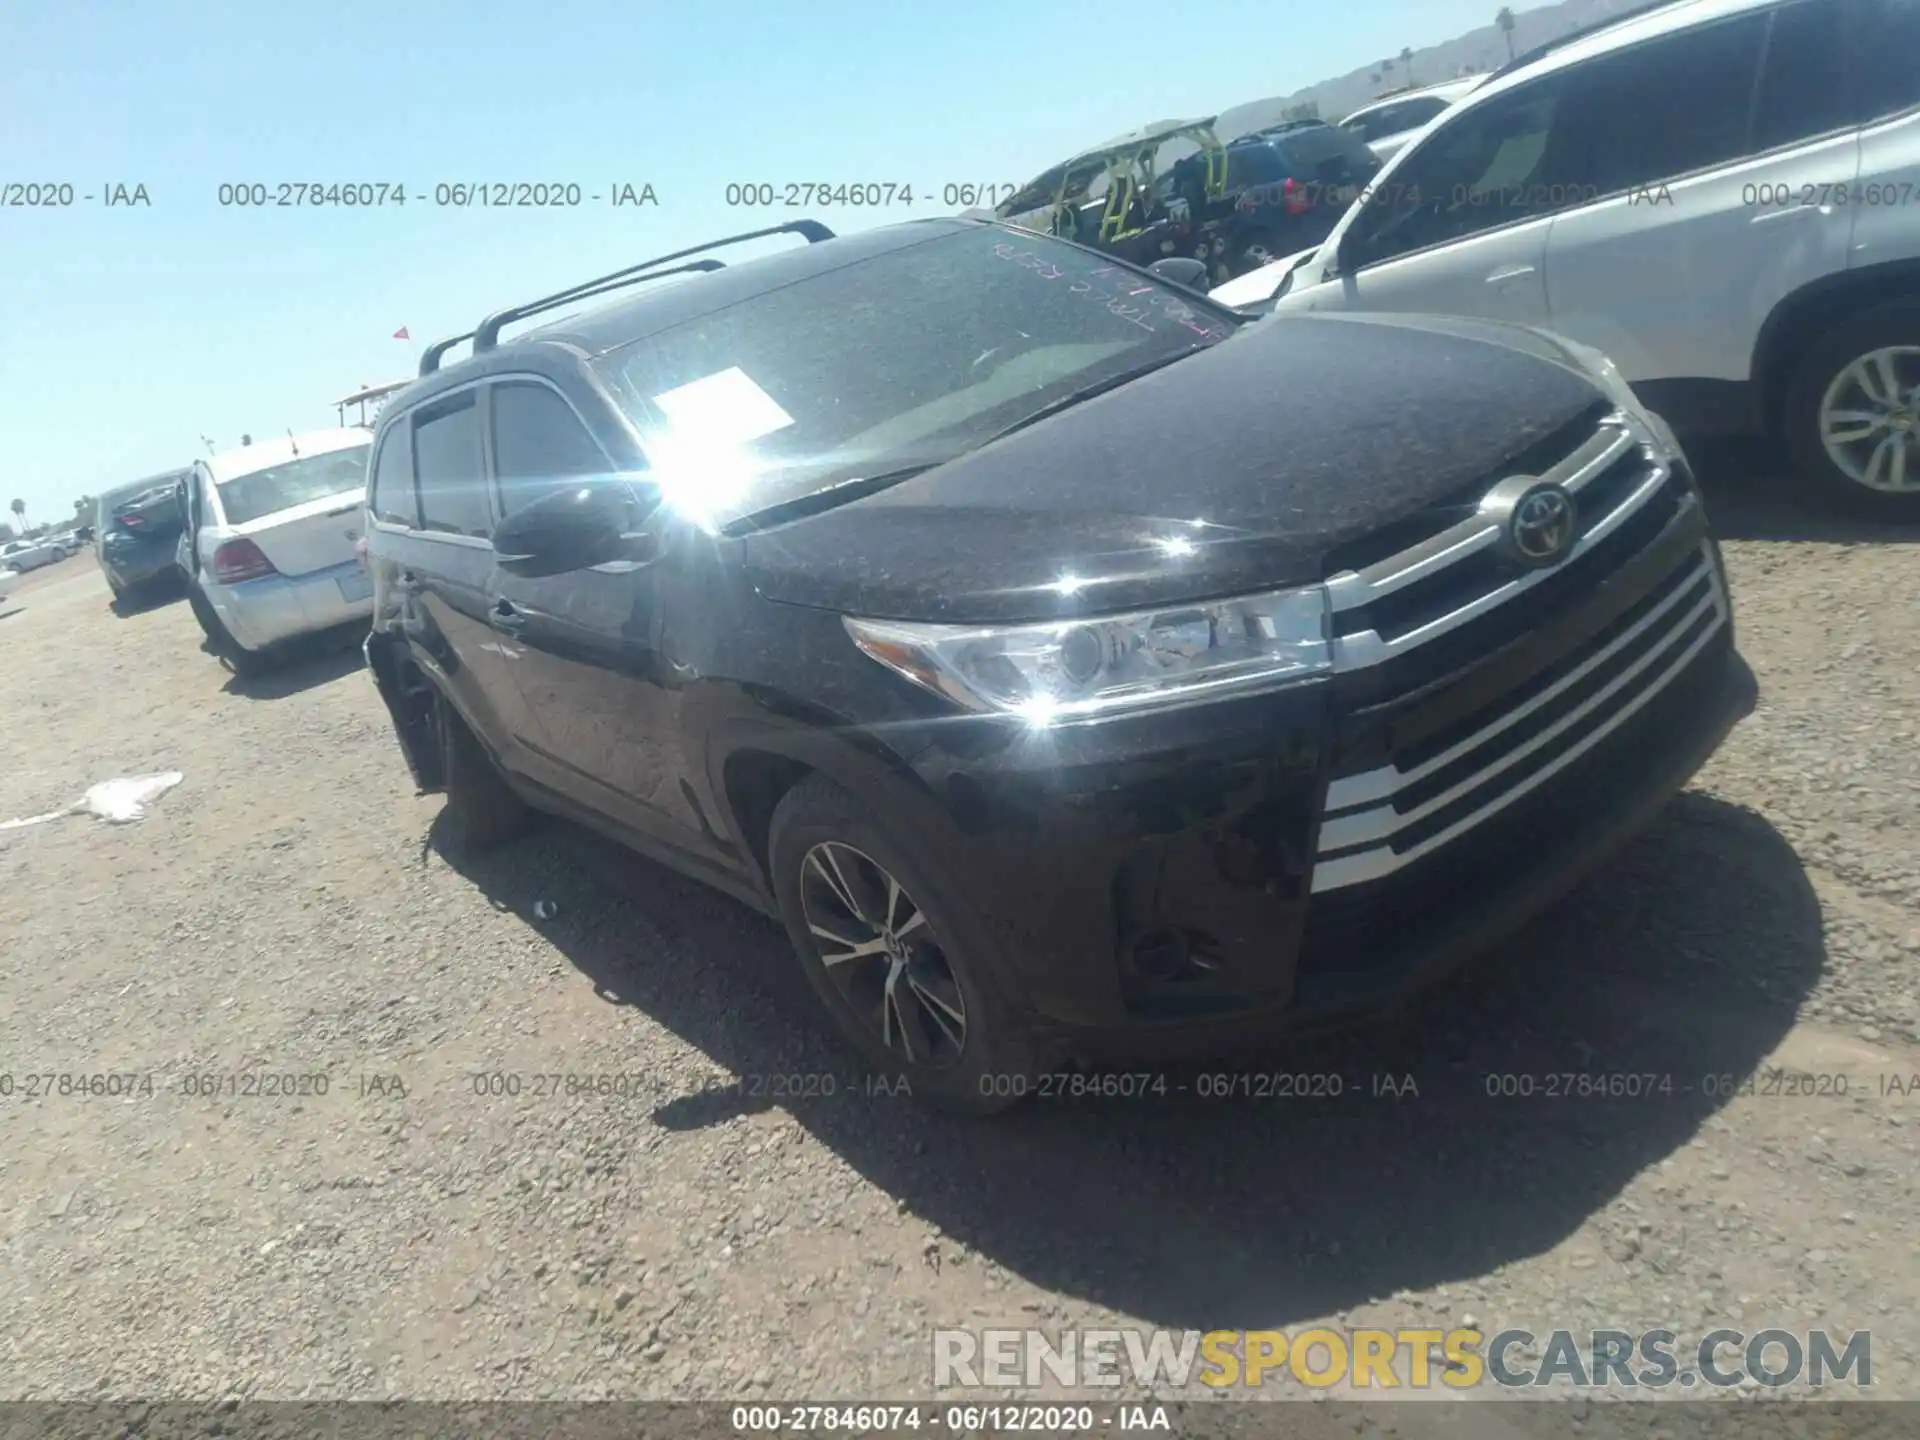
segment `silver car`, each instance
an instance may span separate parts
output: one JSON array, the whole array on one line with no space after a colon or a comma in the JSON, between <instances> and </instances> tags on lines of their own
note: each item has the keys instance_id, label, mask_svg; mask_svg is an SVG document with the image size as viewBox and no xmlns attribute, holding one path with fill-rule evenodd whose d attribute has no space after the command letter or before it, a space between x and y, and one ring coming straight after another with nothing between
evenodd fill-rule
<instances>
[{"instance_id":1,"label":"silver car","mask_svg":"<svg viewBox=\"0 0 1920 1440\"><path fill-rule=\"evenodd\" d=\"M364 428L327 429L244 446L196 462L184 484L187 521L179 547L180 564L190 577L189 598L193 612L219 655L236 673L248 674L268 666L275 646L295 637L369 619L372 610L371 581L355 547L360 535L371 433Z\"/></svg>"},{"instance_id":2,"label":"silver car","mask_svg":"<svg viewBox=\"0 0 1920 1440\"><path fill-rule=\"evenodd\" d=\"M68 553L62 546L50 540L17 540L0 547L0 571L11 571L23 573L55 563L66 558Z\"/></svg>"}]
</instances>

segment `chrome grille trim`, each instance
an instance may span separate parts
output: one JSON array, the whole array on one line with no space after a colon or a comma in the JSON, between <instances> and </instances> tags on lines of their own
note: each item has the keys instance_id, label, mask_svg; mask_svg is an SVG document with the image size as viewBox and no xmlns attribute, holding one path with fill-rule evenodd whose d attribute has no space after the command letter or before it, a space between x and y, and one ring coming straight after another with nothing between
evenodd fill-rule
<instances>
[{"instance_id":1,"label":"chrome grille trim","mask_svg":"<svg viewBox=\"0 0 1920 1440\"><path fill-rule=\"evenodd\" d=\"M1346 571L1326 581L1334 612L1338 612L1368 604L1494 544L1499 536L1499 525L1477 513L1407 550L1388 557L1360 571ZM1540 477L1543 482L1556 483L1575 494L1636 446L1650 442L1624 412L1616 411L1603 418L1592 437Z\"/></svg>"},{"instance_id":2,"label":"chrome grille trim","mask_svg":"<svg viewBox=\"0 0 1920 1440\"><path fill-rule=\"evenodd\" d=\"M1647 474L1619 506L1595 522L1557 565L1526 573L1484 594L1455 610L1389 641L1372 630L1332 638L1333 670L1342 673L1377 664L1417 648L1486 613L1553 577L1613 533L1668 483L1672 476L1671 468L1663 461L1654 463Z\"/></svg>"},{"instance_id":3,"label":"chrome grille trim","mask_svg":"<svg viewBox=\"0 0 1920 1440\"><path fill-rule=\"evenodd\" d=\"M1729 603L1707 546L1701 546L1701 561L1680 584L1676 597L1697 584L1703 567L1709 581L1709 594L1666 629L1666 638L1680 635L1704 613L1712 611L1713 622L1677 656L1669 656L1665 641L1592 699L1527 746L1501 757L1442 795L1401 817L1387 807L1324 821L1318 852L1377 841L1375 847L1317 862L1311 882L1312 893L1319 894L1385 877L1443 846L1525 797L1608 737L1666 688L1729 623ZM1555 759L1442 830L1401 852L1393 850L1390 838L1403 827L1494 778L1516 761L1581 719L1590 717L1658 659L1667 662L1599 724ZM1421 776L1500 733L1647 628L1672 602L1671 598L1594 658L1540 697L1502 716L1445 754L1403 775L1391 765L1347 779L1348 796L1387 798Z\"/></svg>"},{"instance_id":4,"label":"chrome grille trim","mask_svg":"<svg viewBox=\"0 0 1920 1440\"><path fill-rule=\"evenodd\" d=\"M1323 809L1327 814L1380 803L1493 738L1566 691L1657 625L1713 567L1703 555L1669 595L1625 632L1545 690L1478 731L1411 770L1401 771L1391 765L1331 781ZM1671 628L1682 630L1717 599L1709 594ZM1323 828L1321 850L1362 843L1373 837L1364 834L1330 843ZM1568 723L1603 702L1611 687L1566 718ZM1329 827L1341 824L1345 816L1328 820ZM1513 759L1528 752L1514 752Z\"/></svg>"}]
</instances>

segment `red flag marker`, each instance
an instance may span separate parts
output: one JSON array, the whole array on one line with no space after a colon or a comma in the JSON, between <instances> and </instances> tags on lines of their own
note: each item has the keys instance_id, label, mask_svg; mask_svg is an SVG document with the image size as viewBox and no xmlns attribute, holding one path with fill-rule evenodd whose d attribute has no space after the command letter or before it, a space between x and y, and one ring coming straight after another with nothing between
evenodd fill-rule
<instances>
[{"instance_id":1,"label":"red flag marker","mask_svg":"<svg viewBox=\"0 0 1920 1440\"><path fill-rule=\"evenodd\" d=\"M403 326L393 334L392 338L399 340L410 340L410 335L407 327Z\"/></svg>"}]
</instances>

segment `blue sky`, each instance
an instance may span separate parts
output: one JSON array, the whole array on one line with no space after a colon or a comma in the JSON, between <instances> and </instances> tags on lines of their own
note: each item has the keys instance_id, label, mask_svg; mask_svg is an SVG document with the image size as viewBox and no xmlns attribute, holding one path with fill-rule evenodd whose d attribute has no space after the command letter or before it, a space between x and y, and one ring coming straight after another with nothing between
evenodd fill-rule
<instances>
[{"instance_id":1,"label":"blue sky","mask_svg":"<svg viewBox=\"0 0 1920 1440\"><path fill-rule=\"evenodd\" d=\"M913 0L668 0L664 3L302 0L247 4L0 0L0 184L55 182L98 196L114 183L147 187L147 207L0 208L0 438L8 457L0 504L24 498L30 521L70 515L72 499L179 464L215 442L334 424L332 401L360 384L410 375L425 342L470 327L485 311L711 237L810 212L728 208L728 182L895 182L914 186L913 208L816 212L838 230L939 212L946 183L1023 181L1063 155L1152 118L1203 113L1298 88L1489 22L1492 0L1210 0L1191 6L1156 0L969 0L959 5ZM435 208L441 182L578 183L584 197L652 183L658 206L520 210ZM223 182L404 185L404 209L223 209Z\"/></svg>"}]
</instances>

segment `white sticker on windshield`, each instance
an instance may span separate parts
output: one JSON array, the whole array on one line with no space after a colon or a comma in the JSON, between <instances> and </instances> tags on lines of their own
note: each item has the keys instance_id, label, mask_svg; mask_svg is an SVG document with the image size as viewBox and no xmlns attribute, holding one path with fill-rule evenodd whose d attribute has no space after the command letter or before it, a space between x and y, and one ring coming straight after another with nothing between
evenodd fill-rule
<instances>
[{"instance_id":1,"label":"white sticker on windshield","mask_svg":"<svg viewBox=\"0 0 1920 1440\"><path fill-rule=\"evenodd\" d=\"M653 401L666 415L677 434L706 443L743 445L796 423L772 397L736 366L653 397Z\"/></svg>"}]
</instances>

